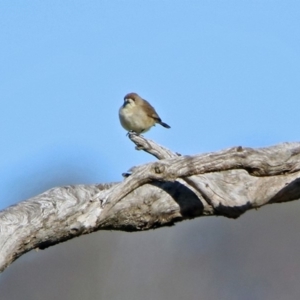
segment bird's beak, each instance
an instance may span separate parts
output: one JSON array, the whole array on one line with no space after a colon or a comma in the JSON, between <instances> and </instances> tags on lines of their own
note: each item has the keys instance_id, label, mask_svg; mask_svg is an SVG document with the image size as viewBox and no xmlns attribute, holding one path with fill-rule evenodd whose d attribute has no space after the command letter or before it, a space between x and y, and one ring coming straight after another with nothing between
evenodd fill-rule
<instances>
[{"instance_id":1,"label":"bird's beak","mask_svg":"<svg viewBox=\"0 0 300 300\"><path fill-rule=\"evenodd\" d=\"M124 107L129 103L128 99L125 99L124 102L123 107Z\"/></svg>"}]
</instances>

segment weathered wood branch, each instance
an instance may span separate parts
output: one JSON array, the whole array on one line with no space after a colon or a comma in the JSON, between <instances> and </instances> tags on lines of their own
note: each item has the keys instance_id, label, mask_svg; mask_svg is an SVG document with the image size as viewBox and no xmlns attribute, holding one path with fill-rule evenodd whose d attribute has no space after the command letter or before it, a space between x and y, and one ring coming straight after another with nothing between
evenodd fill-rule
<instances>
[{"instance_id":1,"label":"weathered wood branch","mask_svg":"<svg viewBox=\"0 0 300 300\"><path fill-rule=\"evenodd\" d=\"M210 215L221 215L232 218L237 218L247 210L267 204L298 200L300 196L300 143L286 143L266 148L256 149L237 147L212 153L189 156L182 156L140 136L132 134L128 137L136 144L138 149L143 150L155 156L160 161L132 168L123 181L119 183L57 187L35 197L19 203L0 212L0 270L2 271L18 257L35 248L45 248L78 236L99 230L113 230L134 231L151 229L164 226L169 226L181 220Z\"/></svg>"}]
</instances>

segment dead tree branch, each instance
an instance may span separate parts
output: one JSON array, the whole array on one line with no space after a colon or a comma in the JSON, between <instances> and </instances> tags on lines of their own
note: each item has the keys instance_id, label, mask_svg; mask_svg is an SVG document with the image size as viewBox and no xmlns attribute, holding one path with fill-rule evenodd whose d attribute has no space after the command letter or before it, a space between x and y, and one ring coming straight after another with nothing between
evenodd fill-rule
<instances>
[{"instance_id":1,"label":"dead tree branch","mask_svg":"<svg viewBox=\"0 0 300 300\"><path fill-rule=\"evenodd\" d=\"M143 150L156 157L159 161L132 168L119 183L57 187L35 197L19 203L0 212L0 270L2 271L21 255L35 248L42 249L78 236L99 230L112 230L135 231L151 229L171 225L179 221L207 215L221 215L231 218L237 218L247 210L268 204L298 200L300 196L300 143L286 143L266 148L257 149L236 147L217 152L190 156L182 156L140 136L130 134L129 138L134 142L139 150Z\"/></svg>"}]
</instances>

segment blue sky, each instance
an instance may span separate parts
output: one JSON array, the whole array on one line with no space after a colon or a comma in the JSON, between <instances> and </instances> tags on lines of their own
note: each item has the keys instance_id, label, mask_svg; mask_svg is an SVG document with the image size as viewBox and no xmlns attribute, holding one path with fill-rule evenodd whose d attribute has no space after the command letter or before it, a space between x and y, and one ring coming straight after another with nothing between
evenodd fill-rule
<instances>
[{"instance_id":1,"label":"blue sky","mask_svg":"<svg viewBox=\"0 0 300 300\"><path fill-rule=\"evenodd\" d=\"M127 139L118 119L118 110L126 93L135 91L153 104L163 120L172 126L170 131L158 126L145 135L175 151L185 154L213 151L236 145L259 147L286 141L299 141L300 23L299 12L300 4L296 1L130 1L2 1L0 5L0 97L1 101L0 120L0 132L2 139L0 151L0 206L3 207L35 195L53 186L69 184L120 181L122 173L134 165L154 160L149 155L135 151L132 143Z\"/></svg>"}]
</instances>

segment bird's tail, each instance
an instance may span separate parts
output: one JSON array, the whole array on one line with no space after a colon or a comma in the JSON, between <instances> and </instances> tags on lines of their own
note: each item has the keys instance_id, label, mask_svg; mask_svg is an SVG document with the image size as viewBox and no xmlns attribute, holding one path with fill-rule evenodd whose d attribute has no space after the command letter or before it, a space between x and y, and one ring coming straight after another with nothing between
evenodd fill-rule
<instances>
[{"instance_id":1,"label":"bird's tail","mask_svg":"<svg viewBox=\"0 0 300 300\"><path fill-rule=\"evenodd\" d=\"M159 124L166 128L171 128L169 125L161 121L160 120Z\"/></svg>"}]
</instances>

